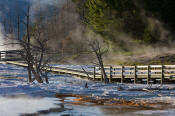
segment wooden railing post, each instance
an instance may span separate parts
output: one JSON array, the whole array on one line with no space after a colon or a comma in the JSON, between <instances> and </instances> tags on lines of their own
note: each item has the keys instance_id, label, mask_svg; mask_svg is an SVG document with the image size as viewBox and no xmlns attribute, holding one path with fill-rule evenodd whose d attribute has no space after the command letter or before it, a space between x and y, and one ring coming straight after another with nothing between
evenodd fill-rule
<instances>
[{"instance_id":1,"label":"wooden railing post","mask_svg":"<svg viewBox=\"0 0 175 116\"><path fill-rule=\"evenodd\" d=\"M101 75L101 79L102 83L104 80L104 75L103 75L101 67L100 66Z\"/></svg>"},{"instance_id":2,"label":"wooden railing post","mask_svg":"<svg viewBox=\"0 0 175 116\"><path fill-rule=\"evenodd\" d=\"M103 83L104 78L103 80L103 74L101 74L101 80Z\"/></svg>"},{"instance_id":3,"label":"wooden railing post","mask_svg":"<svg viewBox=\"0 0 175 116\"><path fill-rule=\"evenodd\" d=\"M110 75L109 82L112 83L112 66L110 64Z\"/></svg>"},{"instance_id":4,"label":"wooden railing post","mask_svg":"<svg viewBox=\"0 0 175 116\"><path fill-rule=\"evenodd\" d=\"M164 78L164 66L162 64L161 69L161 84L163 84Z\"/></svg>"},{"instance_id":5,"label":"wooden railing post","mask_svg":"<svg viewBox=\"0 0 175 116\"><path fill-rule=\"evenodd\" d=\"M95 82L96 74L96 66L94 66L93 69L93 79Z\"/></svg>"},{"instance_id":6,"label":"wooden railing post","mask_svg":"<svg viewBox=\"0 0 175 116\"><path fill-rule=\"evenodd\" d=\"M147 84L149 84L150 78L149 72L149 68L150 68L148 64L147 71Z\"/></svg>"},{"instance_id":7,"label":"wooden railing post","mask_svg":"<svg viewBox=\"0 0 175 116\"><path fill-rule=\"evenodd\" d=\"M121 79L121 83L123 83L124 79L124 73L123 75L124 71L124 67L122 66L121 70L122 74L121 77L122 75Z\"/></svg>"},{"instance_id":8,"label":"wooden railing post","mask_svg":"<svg viewBox=\"0 0 175 116\"><path fill-rule=\"evenodd\" d=\"M137 70L136 68L138 67L134 66L134 84L138 83L137 82L137 72L136 74Z\"/></svg>"}]
</instances>

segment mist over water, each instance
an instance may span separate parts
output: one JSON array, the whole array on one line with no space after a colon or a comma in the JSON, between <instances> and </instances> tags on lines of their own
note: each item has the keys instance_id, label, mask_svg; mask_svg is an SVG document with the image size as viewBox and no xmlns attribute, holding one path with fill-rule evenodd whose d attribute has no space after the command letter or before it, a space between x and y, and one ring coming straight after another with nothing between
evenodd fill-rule
<instances>
[{"instance_id":1,"label":"mist over water","mask_svg":"<svg viewBox=\"0 0 175 116\"><path fill-rule=\"evenodd\" d=\"M11 45L8 43L14 43L17 41L12 40L13 37L14 39L17 33L17 17L19 14L22 21L23 19L24 21L25 17L24 11L28 9L27 8L30 4L30 8L31 22L35 19L32 17L38 14L36 13L43 12L47 9L52 10L51 8L54 7L58 7L58 8L62 6L65 1L66 0L0 0L0 51L9 50L19 49L19 46L15 45ZM21 38L24 34L25 32L25 26L21 24L20 27L20 34ZM10 27L11 26L12 26L14 32L7 37L5 34L7 35L8 34L8 30ZM4 47L4 44L8 44L10 45L5 45ZM49 15L49 11L47 14Z\"/></svg>"}]
</instances>

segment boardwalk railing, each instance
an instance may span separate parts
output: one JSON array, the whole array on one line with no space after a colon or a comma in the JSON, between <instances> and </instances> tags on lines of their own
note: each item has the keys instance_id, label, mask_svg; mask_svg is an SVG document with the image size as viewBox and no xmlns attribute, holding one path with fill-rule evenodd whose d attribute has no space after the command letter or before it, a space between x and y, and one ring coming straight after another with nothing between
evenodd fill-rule
<instances>
[{"instance_id":1,"label":"boardwalk railing","mask_svg":"<svg viewBox=\"0 0 175 116\"><path fill-rule=\"evenodd\" d=\"M9 50L7 51L0 51L0 61L13 61L11 60L16 61L21 61L22 59L20 55L20 53L24 50Z\"/></svg>"},{"instance_id":2,"label":"boardwalk railing","mask_svg":"<svg viewBox=\"0 0 175 116\"><path fill-rule=\"evenodd\" d=\"M108 65L106 66L105 67L105 71L110 82L119 82L123 83L127 82L127 83L131 82L136 83L147 82L147 84L152 83L156 83L158 82L162 84L166 81L166 82L169 81L169 82L175 80L175 65L154 65L136 66L116 66ZM90 68L89 66L87 71L81 70L72 69L57 67L52 67L52 69L46 67L47 70L53 72L64 74L68 74L77 76L82 77L88 78L94 80L103 80L103 76L101 72L100 67L96 66L91 66ZM15 65L22 66L26 67L27 65L26 64L12 61L7 61L6 63Z\"/></svg>"},{"instance_id":3,"label":"boardwalk railing","mask_svg":"<svg viewBox=\"0 0 175 116\"><path fill-rule=\"evenodd\" d=\"M120 79L121 84L122 83L128 81L132 81L132 79L134 83L136 83L140 80L142 81L143 79L147 81L147 84L149 84L149 82L159 80L161 84L165 81L163 80L174 80L175 78L175 65L147 65L143 66L105 66L105 70L108 76L110 82L115 79Z\"/></svg>"}]
</instances>

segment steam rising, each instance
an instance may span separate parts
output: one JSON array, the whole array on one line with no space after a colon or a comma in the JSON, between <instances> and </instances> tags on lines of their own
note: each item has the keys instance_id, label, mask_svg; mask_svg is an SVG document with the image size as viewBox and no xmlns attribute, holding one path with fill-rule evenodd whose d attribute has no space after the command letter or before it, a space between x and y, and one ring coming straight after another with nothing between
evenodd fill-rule
<instances>
[{"instance_id":1,"label":"steam rising","mask_svg":"<svg viewBox=\"0 0 175 116\"><path fill-rule=\"evenodd\" d=\"M58 10L58 14L54 14L58 16L53 17L53 20L50 20L52 25L48 25L47 30L48 28L47 32L51 35L47 35L53 40L49 43L56 51L65 49L70 51L76 54L76 53L80 52L88 47L85 43L89 38L94 39L99 39L104 40L104 38L94 33L91 33L90 29L81 23L81 20L75 9L75 5L69 0L69 7L68 5L64 3L68 0L31 0L31 15L35 16L39 13L44 13L44 15L48 15L45 17L50 17L50 13L51 15L54 10ZM129 35L123 32L124 33L118 33L114 30L110 33L117 33L115 38L118 43L122 43L122 46L117 46L117 44L113 47L111 42L108 46L104 46L109 48L109 53L105 56L105 60L108 61L142 61L144 62L146 60L152 59L158 56L170 55L174 55L175 53L175 44L171 41L174 36L171 33L159 20L151 18L146 17L143 12L143 16L146 22L150 25L155 27L159 33L160 39L161 41L157 43L152 45L140 43L138 42ZM0 41L2 45L4 43L3 28L4 27L0 26ZM32 21L35 21L35 19L33 16ZM1 45L0 50L4 49ZM0 12L1 16L2 12ZM87 57L86 55L86 59L88 59ZM72 44L67 44L70 43Z\"/></svg>"},{"instance_id":2,"label":"steam rising","mask_svg":"<svg viewBox=\"0 0 175 116\"><path fill-rule=\"evenodd\" d=\"M24 2L23 5L28 6L28 4L31 4L31 12L30 10L31 16L31 20L34 21L34 16L35 16L40 12L44 12L46 14L45 10L48 10L49 8L56 7L61 7L65 1L66 0L30 0L24 1L26 0L21 0L22 3L23 1ZM12 34L5 33L5 35L4 34L4 27L1 25L2 21L1 19L0 21L0 51L9 50L14 50L19 49L19 46L14 44L11 44L11 45L8 43L15 43L16 41L12 39L15 38L15 34L14 33ZM16 9L14 12L14 13L19 12L20 15L21 14L22 16L22 13L20 13L21 12L25 11L25 9L21 9L20 3L19 5L20 1L17 0L16 3L17 1L16 5L8 6L8 1L4 2L6 3L6 7L4 8L7 8L2 11L0 11L0 16L4 18L6 13L6 11L10 11L11 12L9 7L14 7L11 9ZM17 19L16 15L14 14L9 14L12 15L12 18ZM20 11L17 11L17 10L16 7L20 7L18 10ZM17 22L15 21L13 22L11 22L15 24ZM47 16L49 17L49 11ZM8 37L4 36L6 35L8 35ZM22 8L26 8L24 7L22 7ZM7 43L8 45L6 45Z\"/></svg>"}]
</instances>

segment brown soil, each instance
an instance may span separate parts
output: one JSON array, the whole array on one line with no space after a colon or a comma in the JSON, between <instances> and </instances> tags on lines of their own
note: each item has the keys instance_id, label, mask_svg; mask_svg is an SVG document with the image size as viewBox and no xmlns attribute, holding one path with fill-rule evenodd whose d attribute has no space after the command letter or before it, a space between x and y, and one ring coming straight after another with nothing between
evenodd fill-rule
<instances>
[{"instance_id":1,"label":"brown soil","mask_svg":"<svg viewBox=\"0 0 175 116\"><path fill-rule=\"evenodd\" d=\"M56 97L61 99L62 102L66 102L64 101L69 97L73 97L75 98L71 101L70 101L66 103L71 103L75 105L97 105L114 106L126 106L141 107L150 108L154 108L158 106L166 106L164 105L169 106L167 105L171 106L170 103L160 102L151 102L140 100L139 101L133 100L127 100L112 98L114 99L106 99L90 96L83 95L67 94L56 94Z\"/></svg>"}]
</instances>

